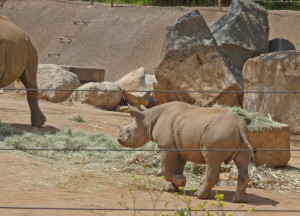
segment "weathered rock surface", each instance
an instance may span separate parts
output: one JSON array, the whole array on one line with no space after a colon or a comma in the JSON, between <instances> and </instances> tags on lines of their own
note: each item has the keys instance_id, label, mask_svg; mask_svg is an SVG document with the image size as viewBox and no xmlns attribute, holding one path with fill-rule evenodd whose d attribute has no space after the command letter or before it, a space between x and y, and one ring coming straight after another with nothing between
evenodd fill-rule
<instances>
[{"instance_id":1,"label":"weathered rock surface","mask_svg":"<svg viewBox=\"0 0 300 216\"><path fill-rule=\"evenodd\" d=\"M245 91L300 91L300 51L287 51L283 52L276 52L262 55L249 60L245 63L243 73L245 81ZM243 103L245 109L251 112L258 112L259 115L266 116L270 114L274 120L289 125L292 134L300 134L300 94L294 93L245 93Z\"/></svg>"},{"instance_id":2,"label":"weathered rock surface","mask_svg":"<svg viewBox=\"0 0 300 216\"><path fill-rule=\"evenodd\" d=\"M142 67L130 72L119 80L118 83L120 87L121 90L124 91L123 94L125 98L128 103L134 106L138 106L141 104L147 108L149 104L150 94L149 92L127 92L125 91L130 91L139 90L137 91L149 90L146 83L145 78L145 69Z\"/></svg>"},{"instance_id":3,"label":"weathered rock surface","mask_svg":"<svg viewBox=\"0 0 300 216\"><path fill-rule=\"evenodd\" d=\"M154 85L157 85L157 81L155 75L150 74L146 74L145 77L146 85L149 90L154 90ZM148 107L150 108L156 106L156 102L155 97L153 92L150 93L149 103Z\"/></svg>"},{"instance_id":4,"label":"weathered rock surface","mask_svg":"<svg viewBox=\"0 0 300 216\"><path fill-rule=\"evenodd\" d=\"M263 53L268 53L269 49L269 43L268 39L269 35L268 12L261 6L250 0L233 0L226 14L211 25L210 29L218 44L224 51L226 55L234 66L238 69L242 71L244 63L250 58L257 56Z\"/></svg>"},{"instance_id":5,"label":"weathered rock surface","mask_svg":"<svg viewBox=\"0 0 300 216\"><path fill-rule=\"evenodd\" d=\"M274 39L269 41L269 52L287 51L292 50L296 50L296 49L293 43L288 40L286 40L282 38L276 38Z\"/></svg>"},{"instance_id":6,"label":"weathered rock surface","mask_svg":"<svg viewBox=\"0 0 300 216\"><path fill-rule=\"evenodd\" d=\"M74 91L55 91L53 90L66 89L77 89L81 84L76 74L70 72L65 70L59 66L52 64L39 64L37 74L37 83L39 89L50 89L48 90L39 90L39 98L50 101L55 103L64 101L68 99ZM15 82L14 85L15 88L25 88L21 82ZM25 94L25 91L19 91L20 94Z\"/></svg>"},{"instance_id":7,"label":"weathered rock surface","mask_svg":"<svg viewBox=\"0 0 300 216\"><path fill-rule=\"evenodd\" d=\"M233 68L221 49L217 45L202 15L196 10L180 18L172 25L167 28L167 32L165 36L165 42L163 50L163 57L155 72L155 74L158 84L153 85L155 90L198 91L204 90L207 91L240 91L243 87L243 78L241 72ZM196 103L203 106L211 105L215 103L223 104L231 106L237 105L241 105L241 94L231 93L221 93L217 92L203 93L179 92L169 93L171 92L165 92L161 93L155 93L156 104L160 104L172 101L182 101L193 104Z\"/></svg>"},{"instance_id":8,"label":"weathered rock surface","mask_svg":"<svg viewBox=\"0 0 300 216\"><path fill-rule=\"evenodd\" d=\"M128 106L118 105L116 109L117 112L128 113L129 113L129 109Z\"/></svg>"},{"instance_id":9,"label":"weathered rock surface","mask_svg":"<svg viewBox=\"0 0 300 216\"><path fill-rule=\"evenodd\" d=\"M254 149L271 149L269 150L276 149L290 149L290 131L287 125L279 129L268 129L262 132L258 131L254 131L250 132L251 141ZM289 161L291 156L289 151L256 151L255 156L256 160L256 164L260 166L265 164L272 167L279 167L287 165Z\"/></svg>"},{"instance_id":10,"label":"weathered rock surface","mask_svg":"<svg viewBox=\"0 0 300 216\"><path fill-rule=\"evenodd\" d=\"M72 94L71 98L76 101L78 101L82 103L85 103L90 104L96 107L107 110L115 110L116 106L119 104L122 99L122 94L119 90L119 86L117 83L105 82L107 81L99 83L95 82L93 82L85 84L78 88L78 90L92 90L90 91L77 91Z\"/></svg>"}]
</instances>

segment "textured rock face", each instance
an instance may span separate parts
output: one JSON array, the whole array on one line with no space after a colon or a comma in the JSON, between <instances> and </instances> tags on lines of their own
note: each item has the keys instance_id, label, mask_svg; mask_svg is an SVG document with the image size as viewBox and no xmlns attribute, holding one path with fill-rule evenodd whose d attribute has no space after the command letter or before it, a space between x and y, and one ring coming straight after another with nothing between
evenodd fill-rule
<instances>
[{"instance_id":1,"label":"textured rock face","mask_svg":"<svg viewBox=\"0 0 300 216\"><path fill-rule=\"evenodd\" d=\"M62 89L76 89L81 85L78 78L75 74L65 70L58 66L53 64L39 64L38 68L37 79L38 87L41 89L57 90ZM45 91L41 90L43 91L39 91L39 98L53 102L61 102L67 100L67 98L71 95L73 91L49 91L45 90Z\"/></svg>"},{"instance_id":2,"label":"textured rock face","mask_svg":"<svg viewBox=\"0 0 300 216\"><path fill-rule=\"evenodd\" d=\"M258 57L248 60L244 66L243 74L245 81L245 91L300 91L300 51L286 51L284 52L276 52L262 55ZM292 134L300 134L300 94L294 93L245 93L243 103L245 109L251 112L257 112L263 116L271 115L274 120L289 125Z\"/></svg>"},{"instance_id":3,"label":"textured rock face","mask_svg":"<svg viewBox=\"0 0 300 216\"><path fill-rule=\"evenodd\" d=\"M199 11L194 11L180 18L172 25L167 28L167 32L165 36L165 42L163 52L163 57L155 72L155 75L158 83L154 85L154 90L199 91L203 90L210 91L219 91L234 90L239 91L243 86L243 78L241 72L233 68L221 49L217 45L203 17ZM236 105L240 105L240 94L220 93L213 92L211 93L197 93L179 92L171 93L167 92L159 93L155 92L155 97L157 104L160 104L172 101L182 101L193 104L196 103L203 106L211 105L215 103L223 104L231 106Z\"/></svg>"},{"instance_id":4,"label":"textured rock face","mask_svg":"<svg viewBox=\"0 0 300 216\"><path fill-rule=\"evenodd\" d=\"M263 53L268 53L269 49L269 43L268 39L269 35L268 14L267 10L261 6L250 0L233 0L226 14L220 19L211 25L210 29L218 44L224 51L226 55L237 69L242 70L244 64L248 59L259 55Z\"/></svg>"},{"instance_id":5,"label":"textured rock face","mask_svg":"<svg viewBox=\"0 0 300 216\"><path fill-rule=\"evenodd\" d=\"M290 149L290 131L288 126L278 129L271 129L261 132L250 132L251 141L254 149L271 149L269 150L276 149ZM287 165L287 164L290 159L290 151L256 151L255 156L256 160L256 164L260 166L265 164L272 167L279 167Z\"/></svg>"},{"instance_id":6,"label":"textured rock face","mask_svg":"<svg viewBox=\"0 0 300 216\"><path fill-rule=\"evenodd\" d=\"M287 51L292 50L296 50L296 49L293 43L288 40L286 40L282 38L276 38L274 39L269 41L269 52Z\"/></svg>"},{"instance_id":7,"label":"textured rock face","mask_svg":"<svg viewBox=\"0 0 300 216\"><path fill-rule=\"evenodd\" d=\"M122 99L122 94L117 83L115 83L105 82L107 81L99 83L93 82L82 85L78 90L94 90L92 91L77 91L72 94L72 99L79 102L84 103L90 104L96 107L107 110L115 110L116 106L119 104ZM112 91L105 91L107 90L114 90Z\"/></svg>"},{"instance_id":8,"label":"textured rock face","mask_svg":"<svg viewBox=\"0 0 300 216\"><path fill-rule=\"evenodd\" d=\"M139 91L148 90L147 85L145 79L145 69L142 67L130 72L119 80L118 83L120 87L120 89L125 92L123 92L125 98L128 103L134 106L139 106L140 103L146 107L148 107L149 104L150 94L149 92L127 92L125 91L137 90Z\"/></svg>"},{"instance_id":9,"label":"textured rock face","mask_svg":"<svg viewBox=\"0 0 300 216\"><path fill-rule=\"evenodd\" d=\"M150 74L146 74L145 77L146 85L149 90L154 90L154 85L157 85L157 81L155 75ZM155 97L153 92L151 92L150 95L148 108L150 108L156 106L156 104Z\"/></svg>"}]
</instances>

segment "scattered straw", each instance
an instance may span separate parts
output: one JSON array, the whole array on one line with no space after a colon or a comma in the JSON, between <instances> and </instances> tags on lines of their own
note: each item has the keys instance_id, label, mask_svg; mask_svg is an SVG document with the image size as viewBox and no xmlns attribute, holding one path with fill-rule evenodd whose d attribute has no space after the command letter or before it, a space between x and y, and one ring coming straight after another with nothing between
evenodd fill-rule
<instances>
[{"instance_id":1,"label":"scattered straw","mask_svg":"<svg viewBox=\"0 0 300 216\"><path fill-rule=\"evenodd\" d=\"M277 129L282 128L287 126L287 125L274 121L271 119L267 117L259 116L260 115L256 112L249 112L245 110L240 107L234 106L236 107L223 106L217 104L213 106L216 107L223 107L235 113L241 117L244 121L248 127L251 131L263 131L267 129Z\"/></svg>"},{"instance_id":2,"label":"scattered straw","mask_svg":"<svg viewBox=\"0 0 300 216\"><path fill-rule=\"evenodd\" d=\"M103 152L99 152L93 151L89 152L49 151L27 151L22 154L52 162L70 162L74 164L85 164L86 169L98 170L109 169L115 169L136 174L160 175L160 161L158 152ZM54 134L44 134L33 132L26 132L20 131L10 126L0 122L0 146L4 147L20 149L29 148L51 148L82 149L92 149L96 148L101 149L120 149L124 148L111 136L100 133L91 135L80 132L74 132L68 127ZM299 191L300 179L300 169L291 166L287 166L283 168L270 168L265 166L257 167L250 165L249 170L250 178L249 187L267 190L286 191ZM187 178L187 188L198 188L199 184L203 184L205 180L205 165L198 165L188 162L185 169L185 174ZM222 165L220 177L219 186L235 186L238 174L236 166L232 162L227 165ZM156 148L156 144L150 142L142 148Z\"/></svg>"}]
</instances>

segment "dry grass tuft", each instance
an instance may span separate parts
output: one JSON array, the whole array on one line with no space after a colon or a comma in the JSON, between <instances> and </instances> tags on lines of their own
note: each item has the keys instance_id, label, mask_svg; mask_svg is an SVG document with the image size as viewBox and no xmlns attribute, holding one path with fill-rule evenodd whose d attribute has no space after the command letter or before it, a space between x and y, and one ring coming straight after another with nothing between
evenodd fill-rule
<instances>
[{"instance_id":1,"label":"dry grass tuft","mask_svg":"<svg viewBox=\"0 0 300 216\"><path fill-rule=\"evenodd\" d=\"M73 132L70 127L53 134L43 134L31 132L23 132L0 122L0 143L1 147L13 148L21 150L27 148L59 148L66 149L66 151L21 151L23 155L34 157L48 163L65 162L66 168L69 163L83 165L82 172L88 172L98 170L103 170L112 169L120 171L144 175L143 174L160 176L160 165L159 152L149 152L101 151L67 151L67 149L73 149L77 150L86 149L126 149L110 136L99 133L91 135L79 132ZM291 166L287 166L283 168L270 168L266 166L256 167L251 164L249 168L250 178L249 187L267 190L284 191L299 191L300 180L299 169ZM187 178L187 188L198 188L205 180L205 165L198 165L188 162L185 169L185 174ZM232 162L226 165L223 163L220 176L219 186L235 186L238 173L235 164ZM156 144L150 142L142 148L149 149L157 149Z\"/></svg>"},{"instance_id":2,"label":"dry grass tuft","mask_svg":"<svg viewBox=\"0 0 300 216\"><path fill-rule=\"evenodd\" d=\"M265 166L256 167L252 164L250 164L249 169L250 182L248 183L248 187L253 188L259 189L263 189L269 191L296 191L300 192L300 174L299 176L300 169L295 167L289 166L282 168L272 168ZM155 152L147 153L139 153L133 158L125 163L122 170L136 174L145 174L160 175L160 166L159 153ZM185 172L184 173L187 178L187 189L196 188L205 183L205 173L206 165L195 164L190 162L188 162L185 168ZM222 164L220 176L220 180L217 186L236 186L238 174L237 168L233 162L228 163L230 164ZM146 166L146 170L142 168Z\"/></svg>"},{"instance_id":3,"label":"dry grass tuft","mask_svg":"<svg viewBox=\"0 0 300 216\"><path fill-rule=\"evenodd\" d=\"M234 107L225 106L216 104L214 107L223 107L235 113L244 120L245 123L251 131L263 131L267 129L276 129L286 127L287 125L274 121L271 118L259 116L257 112L249 112L241 108L236 106Z\"/></svg>"},{"instance_id":4,"label":"dry grass tuft","mask_svg":"<svg viewBox=\"0 0 300 216\"><path fill-rule=\"evenodd\" d=\"M78 115L71 116L70 115L69 120L81 123L86 123L86 122L83 117L77 114Z\"/></svg>"}]
</instances>

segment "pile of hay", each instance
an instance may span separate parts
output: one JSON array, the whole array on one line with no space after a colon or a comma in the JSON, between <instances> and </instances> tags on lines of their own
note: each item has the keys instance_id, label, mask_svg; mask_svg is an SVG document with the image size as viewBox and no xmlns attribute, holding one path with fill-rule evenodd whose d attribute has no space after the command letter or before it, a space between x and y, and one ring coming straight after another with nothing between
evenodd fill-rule
<instances>
[{"instance_id":1,"label":"pile of hay","mask_svg":"<svg viewBox=\"0 0 300 216\"><path fill-rule=\"evenodd\" d=\"M1 148L10 148L19 149L18 153L28 156L37 158L45 162L52 161L64 161L79 164L87 164L94 169L110 169L112 168L135 174L160 175L160 167L159 152L155 151L147 152L111 151L68 151L68 149L80 150L85 149L126 149L110 136L100 133L91 135L80 132L73 132L70 128L66 128L54 134L46 134L31 132L26 132L20 131L6 124L0 124L0 142ZM299 169L292 167L279 168L257 167L250 165L249 171L251 180L249 184L249 187L267 190L290 191L299 190L300 180ZM187 188L198 188L199 184L203 184L205 180L205 165L198 165L188 162L185 169L185 174L187 178ZM219 185L222 186L236 186L237 170L233 162L222 166ZM64 151L29 151L23 149L40 149L38 148L63 149L67 149ZM156 144L151 142L142 147L145 149L157 149Z\"/></svg>"},{"instance_id":2,"label":"pile of hay","mask_svg":"<svg viewBox=\"0 0 300 216\"><path fill-rule=\"evenodd\" d=\"M267 129L277 129L281 128L286 127L286 125L275 121L270 118L272 117L268 117L258 116L260 115L256 112L249 112L241 108L236 106L234 107L225 106L216 104L214 107L223 107L235 113L244 120L245 123L251 131L263 131Z\"/></svg>"},{"instance_id":3,"label":"pile of hay","mask_svg":"<svg viewBox=\"0 0 300 216\"><path fill-rule=\"evenodd\" d=\"M109 150L120 149L127 149L122 146L113 138L109 135L98 133L92 135L80 132L73 132L70 127L68 127L53 134L46 133L28 132L21 131L16 129L11 126L0 122L0 144L2 148L12 148L24 151L18 151L18 153L23 152L23 154L37 157L41 159L45 159L57 161L68 161L80 164L84 164L95 163L99 164L99 167L106 168L114 167L118 164L123 164L123 162L135 157L138 152L112 151L79 151L85 149L105 149ZM65 151L58 151L52 150L48 151L23 150L25 149L65 149ZM152 148L156 145L149 143L142 148ZM69 150L76 150L74 151L67 151Z\"/></svg>"}]
</instances>

